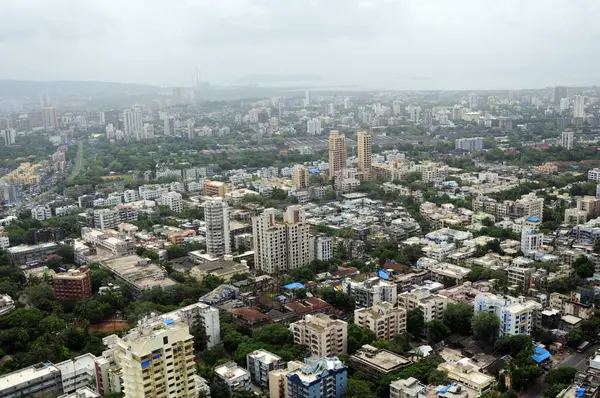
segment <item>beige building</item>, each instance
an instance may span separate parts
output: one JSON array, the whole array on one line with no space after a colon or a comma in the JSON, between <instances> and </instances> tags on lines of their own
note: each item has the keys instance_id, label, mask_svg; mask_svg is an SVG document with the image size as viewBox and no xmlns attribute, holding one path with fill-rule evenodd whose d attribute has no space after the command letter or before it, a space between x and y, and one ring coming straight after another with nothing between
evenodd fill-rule
<instances>
[{"instance_id":1,"label":"beige building","mask_svg":"<svg viewBox=\"0 0 600 398\"><path fill-rule=\"evenodd\" d=\"M116 335L107 336L103 341L109 348L104 357L108 359L108 368L106 372L119 377L122 382L121 390L127 398L142 398L152 396L159 396L173 398L191 398L195 396L195 382L196 368L194 358L193 336L189 332L188 325L170 320L159 320L154 319L141 322L138 327L131 330L122 338Z\"/></svg>"},{"instance_id":2,"label":"beige building","mask_svg":"<svg viewBox=\"0 0 600 398\"><path fill-rule=\"evenodd\" d=\"M292 169L292 182L295 188L301 189L309 187L309 178L308 169L305 165L295 164Z\"/></svg>"},{"instance_id":3,"label":"beige building","mask_svg":"<svg viewBox=\"0 0 600 398\"><path fill-rule=\"evenodd\" d=\"M592 218L596 218L596 217L600 216L600 199L593 196L585 196L577 200L577 209L581 211L585 211L587 215Z\"/></svg>"},{"instance_id":4,"label":"beige building","mask_svg":"<svg viewBox=\"0 0 600 398\"><path fill-rule=\"evenodd\" d=\"M402 356L388 350L383 349L379 349L370 345L363 345L360 349L355 352L349 359L354 369L361 371L376 378L379 378L388 374L398 372L413 363L412 361Z\"/></svg>"},{"instance_id":5,"label":"beige building","mask_svg":"<svg viewBox=\"0 0 600 398\"><path fill-rule=\"evenodd\" d=\"M364 132L358 132L357 135L358 166L359 171L362 171L366 173L370 173L372 164L372 137L370 133Z\"/></svg>"},{"instance_id":6,"label":"beige building","mask_svg":"<svg viewBox=\"0 0 600 398\"><path fill-rule=\"evenodd\" d=\"M267 209L259 216L252 218L255 267L269 274L275 274L300 267L309 263L314 260L314 245L311 244L310 225L305 222L305 214L301 206L289 206L286 211L283 223L277 222L275 218L277 213L276 209Z\"/></svg>"},{"instance_id":7,"label":"beige building","mask_svg":"<svg viewBox=\"0 0 600 398\"><path fill-rule=\"evenodd\" d=\"M407 313L406 309L395 307L392 303L386 302L382 302L373 305L372 307L359 309L355 310L354 315L354 323L360 327L367 328L374 332L378 339L392 340L397 335L406 332Z\"/></svg>"},{"instance_id":8,"label":"beige building","mask_svg":"<svg viewBox=\"0 0 600 398\"><path fill-rule=\"evenodd\" d=\"M287 375L292 372L305 366L304 362L296 361L289 361L285 369L279 369L269 372L269 398L288 398L288 384Z\"/></svg>"},{"instance_id":9,"label":"beige building","mask_svg":"<svg viewBox=\"0 0 600 398\"><path fill-rule=\"evenodd\" d=\"M331 179L336 176L336 173L340 171L346 167L347 155L347 151L346 140L345 135L340 133L336 130L332 130L329 137L329 178Z\"/></svg>"},{"instance_id":10,"label":"beige building","mask_svg":"<svg viewBox=\"0 0 600 398\"><path fill-rule=\"evenodd\" d=\"M408 379L400 379L393 381L390 385L390 398L429 398L427 386L423 384L413 377L409 377Z\"/></svg>"},{"instance_id":11,"label":"beige building","mask_svg":"<svg viewBox=\"0 0 600 398\"><path fill-rule=\"evenodd\" d=\"M467 357L457 362L447 362L441 363L438 367L438 369L446 373L449 379L460 383L466 387L474 393L473 396L477 396L490 389L495 380L494 377L488 375L481 372Z\"/></svg>"},{"instance_id":12,"label":"beige building","mask_svg":"<svg viewBox=\"0 0 600 398\"><path fill-rule=\"evenodd\" d=\"M565 209L564 216L564 223L571 225L577 225L586 223L588 215L588 212L585 210L581 210L578 208L571 208L569 209ZM579 201L578 206L579 208Z\"/></svg>"},{"instance_id":13,"label":"beige building","mask_svg":"<svg viewBox=\"0 0 600 398\"><path fill-rule=\"evenodd\" d=\"M418 307L422 310L425 322L430 322L436 320L442 320L444 311L446 308L448 301L447 297L432 293L429 289L423 288L400 294L398 297L399 306L404 308L408 311Z\"/></svg>"},{"instance_id":14,"label":"beige building","mask_svg":"<svg viewBox=\"0 0 600 398\"><path fill-rule=\"evenodd\" d=\"M206 178L203 183L203 194L206 196L218 196L224 198L227 193L229 192L229 188L227 184L223 182L219 181L212 181Z\"/></svg>"},{"instance_id":15,"label":"beige building","mask_svg":"<svg viewBox=\"0 0 600 398\"><path fill-rule=\"evenodd\" d=\"M304 319L291 324L290 329L293 334L295 344L307 346L311 354L316 357L327 357L345 354L347 353L347 324L345 321L333 319L326 315L322 314L306 315Z\"/></svg>"}]
</instances>

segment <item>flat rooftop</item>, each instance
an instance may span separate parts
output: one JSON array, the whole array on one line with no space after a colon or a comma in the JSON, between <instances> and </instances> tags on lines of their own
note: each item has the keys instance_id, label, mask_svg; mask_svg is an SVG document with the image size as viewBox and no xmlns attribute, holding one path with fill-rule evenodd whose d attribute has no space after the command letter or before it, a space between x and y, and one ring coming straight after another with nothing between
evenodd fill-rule
<instances>
[{"instance_id":1,"label":"flat rooftop","mask_svg":"<svg viewBox=\"0 0 600 398\"><path fill-rule=\"evenodd\" d=\"M60 379L60 371L57 367L47 363L40 363L26 368L24 368L0 377L0 392L17 385L30 382L36 379L50 375L55 372Z\"/></svg>"},{"instance_id":2,"label":"flat rooftop","mask_svg":"<svg viewBox=\"0 0 600 398\"><path fill-rule=\"evenodd\" d=\"M373 368L379 372L386 374L398 370L411 364L412 361L402 356L387 350L379 349L368 345L364 346L349 358L351 361L355 361L366 365Z\"/></svg>"},{"instance_id":3,"label":"flat rooftop","mask_svg":"<svg viewBox=\"0 0 600 398\"><path fill-rule=\"evenodd\" d=\"M157 286L165 288L174 286L177 282L165 276L165 271L156 264L148 263L140 266L147 261L141 257L136 255L131 255L102 261L102 265L130 283L135 285L142 289L148 289Z\"/></svg>"},{"instance_id":4,"label":"flat rooftop","mask_svg":"<svg viewBox=\"0 0 600 398\"><path fill-rule=\"evenodd\" d=\"M7 251L11 254L16 254L30 251L40 249L45 249L54 248L58 246L55 242L48 242L37 245L20 245L8 248Z\"/></svg>"},{"instance_id":5,"label":"flat rooftop","mask_svg":"<svg viewBox=\"0 0 600 398\"><path fill-rule=\"evenodd\" d=\"M254 357L258 359L262 362L266 364L270 364L282 360L282 358L268 351L263 349L261 349L254 351L247 355Z\"/></svg>"}]
</instances>

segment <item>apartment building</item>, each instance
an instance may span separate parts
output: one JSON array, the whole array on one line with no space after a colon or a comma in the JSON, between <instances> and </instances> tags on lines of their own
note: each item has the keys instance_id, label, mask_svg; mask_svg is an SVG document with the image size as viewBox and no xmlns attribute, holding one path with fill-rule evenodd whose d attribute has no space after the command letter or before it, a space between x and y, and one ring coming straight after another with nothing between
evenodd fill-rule
<instances>
[{"instance_id":1,"label":"apartment building","mask_svg":"<svg viewBox=\"0 0 600 398\"><path fill-rule=\"evenodd\" d=\"M228 362L214 368L215 376L220 380L223 385L227 387L231 395L232 395L239 391L251 391L251 377L249 371L239 366L234 362Z\"/></svg>"},{"instance_id":2,"label":"apartment building","mask_svg":"<svg viewBox=\"0 0 600 398\"><path fill-rule=\"evenodd\" d=\"M378 339L391 340L397 335L405 332L407 324L407 311L405 308L393 307L395 302L381 302L367 308L362 308L354 310L354 323L360 327L367 328L374 332Z\"/></svg>"},{"instance_id":3,"label":"apartment building","mask_svg":"<svg viewBox=\"0 0 600 398\"><path fill-rule=\"evenodd\" d=\"M329 179L334 178L338 172L345 168L346 168L347 154L346 138L345 135L336 130L331 130L329 138Z\"/></svg>"},{"instance_id":4,"label":"apartment building","mask_svg":"<svg viewBox=\"0 0 600 398\"><path fill-rule=\"evenodd\" d=\"M219 181L212 181L206 178L203 183L203 194L206 196L218 196L222 198L229 192L229 188L227 184L223 182Z\"/></svg>"},{"instance_id":5,"label":"apartment building","mask_svg":"<svg viewBox=\"0 0 600 398\"><path fill-rule=\"evenodd\" d=\"M229 214L229 207L225 201L220 197L216 197L204 203L204 215L206 226L206 249L207 253L213 256L218 257L231 254L231 246Z\"/></svg>"},{"instance_id":6,"label":"apartment building","mask_svg":"<svg viewBox=\"0 0 600 398\"><path fill-rule=\"evenodd\" d=\"M70 269L66 272L54 274L52 283L54 294L57 299L79 299L92 296L91 274L89 269L87 266L83 266L77 269Z\"/></svg>"},{"instance_id":7,"label":"apartment building","mask_svg":"<svg viewBox=\"0 0 600 398\"><path fill-rule=\"evenodd\" d=\"M312 238L314 242L314 249L315 259L322 261L329 261L333 256L333 238L329 236L324 235L320 235Z\"/></svg>"},{"instance_id":8,"label":"apartment building","mask_svg":"<svg viewBox=\"0 0 600 398\"><path fill-rule=\"evenodd\" d=\"M538 250L542 247L544 234L542 233L536 234L529 228L526 227L522 229L521 236L521 250L525 256Z\"/></svg>"},{"instance_id":9,"label":"apartment building","mask_svg":"<svg viewBox=\"0 0 600 398\"><path fill-rule=\"evenodd\" d=\"M393 303L397 303L397 287L394 283L383 280L378 277L373 277L361 282L357 282L347 277L343 282L342 285L344 292L354 298L355 302L356 308L360 308L371 307L375 304L383 302Z\"/></svg>"},{"instance_id":10,"label":"apartment building","mask_svg":"<svg viewBox=\"0 0 600 398\"><path fill-rule=\"evenodd\" d=\"M572 225L584 224L587 220L588 216L588 212L584 210L581 210L577 208L572 208L568 209L565 209L564 214L564 219L563 221L565 224Z\"/></svg>"},{"instance_id":11,"label":"apartment building","mask_svg":"<svg viewBox=\"0 0 600 398\"><path fill-rule=\"evenodd\" d=\"M5 398L35 397L54 396L58 396L64 393L62 386L61 370L49 363L40 363L0 376L0 397Z\"/></svg>"},{"instance_id":12,"label":"apartment building","mask_svg":"<svg viewBox=\"0 0 600 398\"><path fill-rule=\"evenodd\" d=\"M357 141L358 163L358 170L364 172L368 174L371 172L372 160L372 135L367 132L357 132Z\"/></svg>"},{"instance_id":13,"label":"apartment building","mask_svg":"<svg viewBox=\"0 0 600 398\"><path fill-rule=\"evenodd\" d=\"M290 372L286 375L287 381L288 398L342 398L347 388L347 367L336 357L331 357L312 360L307 359L304 366Z\"/></svg>"},{"instance_id":14,"label":"apartment building","mask_svg":"<svg viewBox=\"0 0 600 398\"><path fill-rule=\"evenodd\" d=\"M102 230L107 229L115 229L122 221L118 209L99 209L93 211L93 225L94 227Z\"/></svg>"},{"instance_id":15,"label":"apartment building","mask_svg":"<svg viewBox=\"0 0 600 398\"><path fill-rule=\"evenodd\" d=\"M413 377L409 377L408 379L399 379L391 382L390 387L390 398L429 398L427 386L421 383L420 381Z\"/></svg>"},{"instance_id":16,"label":"apartment building","mask_svg":"<svg viewBox=\"0 0 600 398\"><path fill-rule=\"evenodd\" d=\"M308 347L312 355L319 357L324 357L347 354L347 324L345 321L333 319L326 315L322 314L306 315L304 319L290 324L290 328L294 337L294 343L298 345L304 345Z\"/></svg>"},{"instance_id":17,"label":"apartment building","mask_svg":"<svg viewBox=\"0 0 600 398\"><path fill-rule=\"evenodd\" d=\"M109 348L103 354L106 361L101 364L109 369L104 369L105 373L119 374L122 382L118 390L112 389L111 392L123 392L126 397L141 398L152 396L163 396L173 398L191 398L195 396L195 383L196 369L194 358L193 336L189 332L188 324L154 318L144 319L124 336L111 335L103 339L104 344ZM102 374L103 370L101 366L98 373Z\"/></svg>"},{"instance_id":18,"label":"apartment building","mask_svg":"<svg viewBox=\"0 0 600 398\"><path fill-rule=\"evenodd\" d=\"M483 149L484 143L484 137L473 137L471 138L460 138L455 140L455 149L469 152L474 151L479 151Z\"/></svg>"},{"instance_id":19,"label":"apartment building","mask_svg":"<svg viewBox=\"0 0 600 398\"><path fill-rule=\"evenodd\" d=\"M48 242L37 245L22 245L10 247L7 250L11 263L12 264L20 268L26 268L31 267L46 261L49 255L54 254L59 246L54 242Z\"/></svg>"},{"instance_id":20,"label":"apartment building","mask_svg":"<svg viewBox=\"0 0 600 398\"><path fill-rule=\"evenodd\" d=\"M277 212L275 209L267 209L259 216L252 218L254 253L255 267L269 274L278 274L291 269L295 269L311 262L314 258L314 247L311 240L310 225L305 222L304 211L301 206L289 206L286 211L283 224L275 220Z\"/></svg>"},{"instance_id":21,"label":"apartment building","mask_svg":"<svg viewBox=\"0 0 600 398\"><path fill-rule=\"evenodd\" d=\"M52 217L51 207L47 206L48 205L43 206L39 206L33 207L31 210L31 217L36 220L41 221L47 220Z\"/></svg>"},{"instance_id":22,"label":"apartment building","mask_svg":"<svg viewBox=\"0 0 600 398\"><path fill-rule=\"evenodd\" d=\"M584 211L588 217L595 218L600 216L600 198L596 198L595 196L587 196L587 195L582 198L578 198L576 208L581 211Z\"/></svg>"},{"instance_id":23,"label":"apartment building","mask_svg":"<svg viewBox=\"0 0 600 398\"><path fill-rule=\"evenodd\" d=\"M441 295L432 293L428 288L421 288L412 291L403 293L398 296L398 300L399 306L409 311L416 308L420 308L422 310L425 322L430 322L436 320L443 320L443 315L448 303L448 298Z\"/></svg>"},{"instance_id":24,"label":"apartment building","mask_svg":"<svg viewBox=\"0 0 600 398\"><path fill-rule=\"evenodd\" d=\"M506 201L500 202L482 195L475 197L472 202L473 210L475 213L480 212L491 214L498 220L535 217L541 221L543 216L543 198L538 198L534 192L524 195L519 199L515 201Z\"/></svg>"},{"instance_id":25,"label":"apartment building","mask_svg":"<svg viewBox=\"0 0 600 398\"><path fill-rule=\"evenodd\" d=\"M169 207L170 210L177 213L181 213L183 210L183 204L182 195L177 192L168 192L160 197L158 201L159 204Z\"/></svg>"},{"instance_id":26,"label":"apartment building","mask_svg":"<svg viewBox=\"0 0 600 398\"><path fill-rule=\"evenodd\" d=\"M588 182L593 182L600 183L600 168L594 168L588 171Z\"/></svg>"},{"instance_id":27,"label":"apartment building","mask_svg":"<svg viewBox=\"0 0 600 398\"><path fill-rule=\"evenodd\" d=\"M254 351L246 356L246 361L247 365L246 367L250 373L250 378L253 383L263 388L269 388L269 373L274 370L282 369L284 365L282 358L264 349L260 349Z\"/></svg>"},{"instance_id":28,"label":"apartment building","mask_svg":"<svg viewBox=\"0 0 600 398\"><path fill-rule=\"evenodd\" d=\"M297 164L292 167L292 183L295 188L300 189L308 188L309 184L309 176L308 169L305 165Z\"/></svg>"},{"instance_id":29,"label":"apartment building","mask_svg":"<svg viewBox=\"0 0 600 398\"><path fill-rule=\"evenodd\" d=\"M370 345L364 345L352 355L349 360L353 368L366 374L378 379L388 374L398 372L410 365L412 361L402 356L388 350L383 349L379 349Z\"/></svg>"},{"instance_id":30,"label":"apartment building","mask_svg":"<svg viewBox=\"0 0 600 398\"><path fill-rule=\"evenodd\" d=\"M291 361L286 364L285 368L274 370L269 373L269 398L287 398L289 393L288 386L287 375L292 372L306 365L302 362L298 361Z\"/></svg>"},{"instance_id":31,"label":"apartment building","mask_svg":"<svg viewBox=\"0 0 600 398\"><path fill-rule=\"evenodd\" d=\"M530 335L535 323L537 312L542 310L542 304L521 297L517 298L508 296L501 296L490 293L482 293L477 295L474 301L474 312L489 312L494 314L499 317L500 323L499 332L500 336L515 335Z\"/></svg>"}]
</instances>

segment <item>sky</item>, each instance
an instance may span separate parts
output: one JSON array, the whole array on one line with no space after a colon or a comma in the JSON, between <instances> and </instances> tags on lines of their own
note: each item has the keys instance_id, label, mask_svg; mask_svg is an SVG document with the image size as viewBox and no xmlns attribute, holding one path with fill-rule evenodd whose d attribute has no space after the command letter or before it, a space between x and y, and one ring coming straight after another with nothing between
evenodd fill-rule
<instances>
[{"instance_id":1,"label":"sky","mask_svg":"<svg viewBox=\"0 0 600 398\"><path fill-rule=\"evenodd\" d=\"M247 75L318 75L325 79L319 84L344 84L376 89L495 89L540 88L545 86L600 84L600 54L597 50L600 28L596 20L600 9L600 1L592 0L205 0L0 0L0 79L116 81L167 86L192 85L198 66L204 80L221 85L234 85Z\"/></svg>"}]
</instances>

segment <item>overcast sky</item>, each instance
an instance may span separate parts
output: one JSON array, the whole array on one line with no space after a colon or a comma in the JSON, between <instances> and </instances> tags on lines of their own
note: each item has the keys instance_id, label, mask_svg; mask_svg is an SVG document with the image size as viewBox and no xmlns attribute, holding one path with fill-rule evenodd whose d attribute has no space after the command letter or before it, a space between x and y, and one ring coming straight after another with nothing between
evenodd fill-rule
<instances>
[{"instance_id":1,"label":"overcast sky","mask_svg":"<svg viewBox=\"0 0 600 398\"><path fill-rule=\"evenodd\" d=\"M570 85L599 84L600 1L591 0L223 0L0 0L0 77L13 79L114 81L163 85L192 85L197 65L206 79L218 84L233 84L242 76L258 74L317 74L332 82L380 88L466 89L542 87L561 84Z\"/></svg>"}]
</instances>

